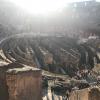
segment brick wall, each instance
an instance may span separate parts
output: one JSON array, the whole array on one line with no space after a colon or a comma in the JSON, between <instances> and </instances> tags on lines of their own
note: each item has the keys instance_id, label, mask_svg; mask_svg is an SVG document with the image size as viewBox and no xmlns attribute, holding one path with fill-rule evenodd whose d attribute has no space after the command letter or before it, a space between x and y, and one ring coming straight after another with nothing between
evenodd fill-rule
<instances>
[{"instance_id":1,"label":"brick wall","mask_svg":"<svg viewBox=\"0 0 100 100\"><path fill-rule=\"evenodd\" d=\"M11 67L10 66L8 67L9 66L0 67L0 100L42 100L42 95L41 93L42 91L41 84L42 86L41 81L42 77L41 72L41 70L31 67L14 68L18 65Z\"/></svg>"},{"instance_id":2,"label":"brick wall","mask_svg":"<svg viewBox=\"0 0 100 100\"><path fill-rule=\"evenodd\" d=\"M70 100L99 100L100 96L100 88L98 87L99 88L95 88L85 89L73 91L70 95Z\"/></svg>"},{"instance_id":3,"label":"brick wall","mask_svg":"<svg viewBox=\"0 0 100 100\"><path fill-rule=\"evenodd\" d=\"M41 92L41 74L40 70L36 70L32 71L28 71L27 73L27 71L15 74L11 73L7 73L6 78L8 89L9 96L9 100L41 100L42 97Z\"/></svg>"},{"instance_id":4,"label":"brick wall","mask_svg":"<svg viewBox=\"0 0 100 100\"><path fill-rule=\"evenodd\" d=\"M84 89L82 90L77 90L71 93L70 98L70 100L88 100L88 89Z\"/></svg>"}]
</instances>

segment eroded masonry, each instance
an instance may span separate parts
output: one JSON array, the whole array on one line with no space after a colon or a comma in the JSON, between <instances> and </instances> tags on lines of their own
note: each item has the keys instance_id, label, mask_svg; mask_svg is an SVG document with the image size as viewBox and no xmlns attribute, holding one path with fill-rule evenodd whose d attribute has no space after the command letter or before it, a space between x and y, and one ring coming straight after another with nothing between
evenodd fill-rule
<instances>
[{"instance_id":1,"label":"eroded masonry","mask_svg":"<svg viewBox=\"0 0 100 100\"><path fill-rule=\"evenodd\" d=\"M1 67L0 70L0 100L41 100L42 97L41 92L41 71L38 69L27 66L23 66L23 65L16 63L12 63L14 64L10 64L6 66Z\"/></svg>"},{"instance_id":2,"label":"eroded masonry","mask_svg":"<svg viewBox=\"0 0 100 100\"><path fill-rule=\"evenodd\" d=\"M89 38L82 38L80 39L76 37L72 38L73 37L61 36L32 36L34 35L29 36L24 34L25 35L16 35L8 37L4 39L0 42L0 100L53 100L99 100L100 96L100 38L96 36L92 36Z\"/></svg>"}]
</instances>

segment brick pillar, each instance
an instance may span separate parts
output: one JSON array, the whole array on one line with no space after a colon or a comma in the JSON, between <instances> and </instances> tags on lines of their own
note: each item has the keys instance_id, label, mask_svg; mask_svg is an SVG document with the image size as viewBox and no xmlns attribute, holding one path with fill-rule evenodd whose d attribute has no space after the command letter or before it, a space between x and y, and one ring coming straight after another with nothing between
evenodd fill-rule
<instances>
[{"instance_id":1,"label":"brick pillar","mask_svg":"<svg viewBox=\"0 0 100 100\"><path fill-rule=\"evenodd\" d=\"M29 67L31 68L19 68L9 69L6 74L6 80L8 88L9 98L9 100L42 100L41 87L41 78L42 80L41 75L41 70L35 69L37 68L33 68Z\"/></svg>"}]
</instances>

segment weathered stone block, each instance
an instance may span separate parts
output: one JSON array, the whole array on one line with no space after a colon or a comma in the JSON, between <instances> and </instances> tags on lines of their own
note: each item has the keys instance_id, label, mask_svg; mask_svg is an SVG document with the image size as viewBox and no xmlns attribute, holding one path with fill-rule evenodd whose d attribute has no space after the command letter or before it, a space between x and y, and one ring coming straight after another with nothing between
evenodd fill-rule
<instances>
[{"instance_id":1,"label":"weathered stone block","mask_svg":"<svg viewBox=\"0 0 100 100\"><path fill-rule=\"evenodd\" d=\"M42 100L41 87L42 83L41 85L41 70L40 70L36 68L25 66L23 67L19 66L19 68L14 68L18 65L11 67L13 66L8 66L10 65L6 66L0 67L0 100Z\"/></svg>"},{"instance_id":2,"label":"weathered stone block","mask_svg":"<svg viewBox=\"0 0 100 100\"><path fill-rule=\"evenodd\" d=\"M41 100L42 97L41 92L41 71L35 68L36 69L29 67L31 68L27 67L25 69L25 67L23 68L16 68L8 70L6 76L6 80L8 88L9 98L9 100Z\"/></svg>"}]
</instances>

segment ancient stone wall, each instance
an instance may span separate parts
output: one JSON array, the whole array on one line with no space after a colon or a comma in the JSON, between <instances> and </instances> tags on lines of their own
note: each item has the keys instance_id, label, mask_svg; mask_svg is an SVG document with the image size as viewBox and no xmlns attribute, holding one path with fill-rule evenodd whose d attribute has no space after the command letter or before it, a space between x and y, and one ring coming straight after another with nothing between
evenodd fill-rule
<instances>
[{"instance_id":1,"label":"ancient stone wall","mask_svg":"<svg viewBox=\"0 0 100 100\"><path fill-rule=\"evenodd\" d=\"M70 100L88 100L88 89L84 89L82 90L77 90L71 93L70 98Z\"/></svg>"},{"instance_id":2,"label":"ancient stone wall","mask_svg":"<svg viewBox=\"0 0 100 100\"><path fill-rule=\"evenodd\" d=\"M41 73L41 69L40 71L39 69L27 66L23 67L20 66L19 68L14 68L18 65L11 67L13 66L8 65L7 66L1 67L0 68L0 100L41 100L42 98L42 93L41 95L42 90L41 85L42 87L41 81L42 77Z\"/></svg>"},{"instance_id":3,"label":"ancient stone wall","mask_svg":"<svg viewBox=\"0 0 100 100\"><path fill-rule=\"evenodd\" d=\"M8 89L9 96L9 100L41 100L42 95L41 94L41 74L39 70L33 70L35 71L31 71L27 72L27 71L15 74L11 73L7 73L6 78Z\"/></svg>"},{"instance_id":4,"label":"ancient stone wall","mask_svg":"<svg viewBox=\"0 0 100 100\"><path fill-rule=\"evenodd\" d=\"M94 88L90 90L92 91L89 92L89 100L100 100L100 89L98 88Z\"/></svg>"},{"instance_id":5,"label":"ancient stone wall","mask_svg":"<svg viewBox=\"0 0 100 100\"><path fill-rule=\"evenodd\" d=\"M6 82L6 74L4 69L2 68L0 68L0 100L8 100L9 95L8 92L8 88Z\"/></svg>"},{"instance_id":6,"label":"ancient stone wall","mask_svg":"<svg viewBox=\"0 0 100 100\"><path fill-rule=\"evenodd\" d=\"M98 88L92 88L90 89L85 89L73 91L70 96L70 100L99 100L100 98L100 89Z\"/></svg>"}]
</instances>

